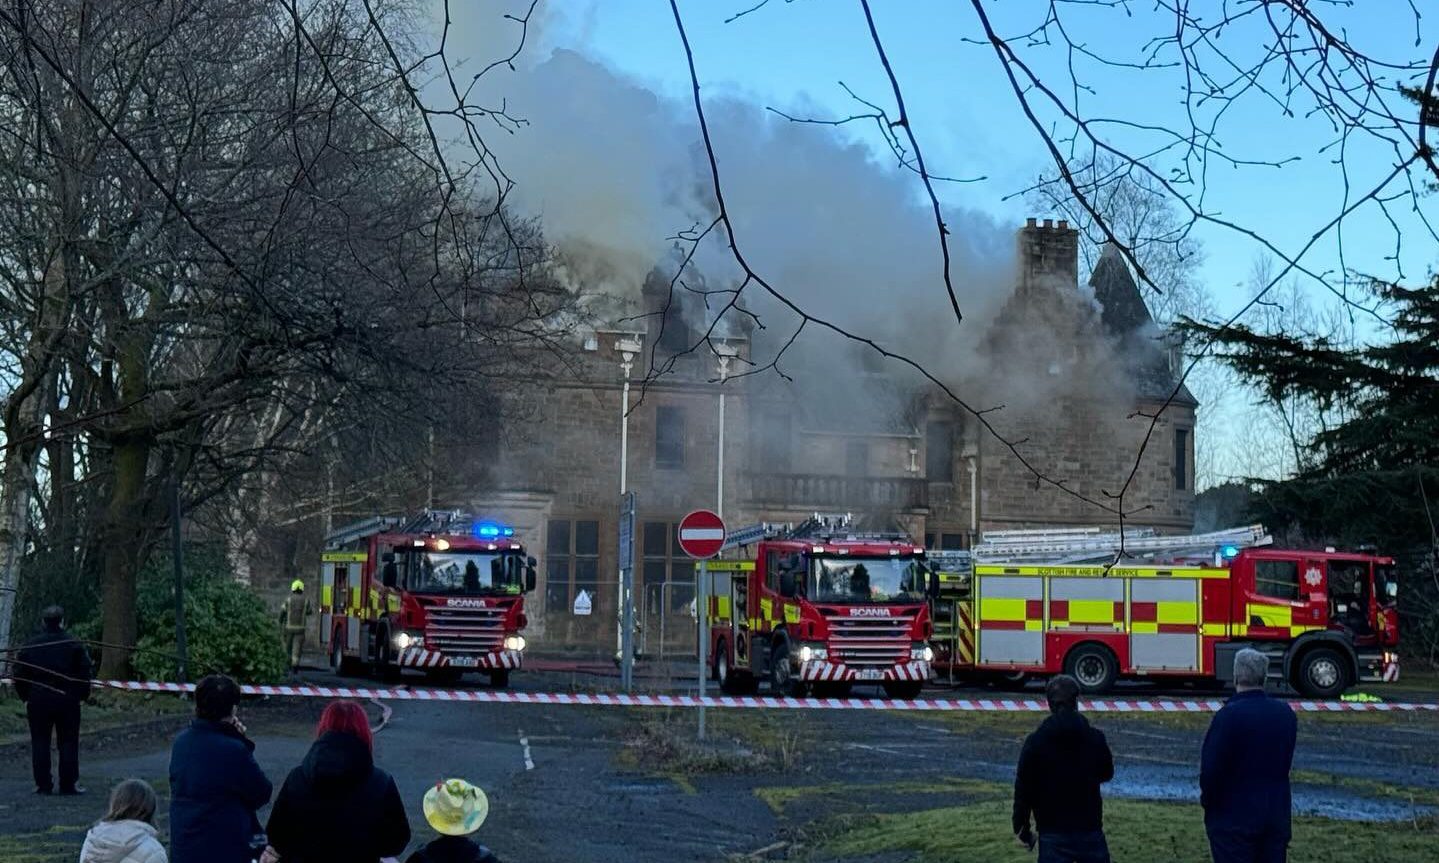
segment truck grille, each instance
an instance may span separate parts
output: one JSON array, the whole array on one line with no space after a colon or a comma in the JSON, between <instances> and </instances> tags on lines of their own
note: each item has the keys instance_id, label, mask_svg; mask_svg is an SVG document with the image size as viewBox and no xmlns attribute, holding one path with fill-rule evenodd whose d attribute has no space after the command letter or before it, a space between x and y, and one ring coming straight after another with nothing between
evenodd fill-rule
<instances>
[{"instance_id":1,"label":"truck grille","mask_svg":"<svg viewBox=\"0 0 1439 863\"><path fill-rule=\"evenodd\" d=\"M911 614L880 618L859 618L832 616L827 615L831 636L828 646L829 660L853 666L889 666L910 661L911 644L910 632L915 616Z\"/></svg>"},{"instance_id":2,"label":"truck grille","mask_svg":"<svg viewBox=\"0 0 1439 863\"><path fill-rule=\"evenodd\" d=\"M504 637L504 618L506 609L501 607L487 608L459 608L444 606L435 606L426 609L427 623L425 631L426 645L429 649L451 654L484 653L501 648Z\"/></svg>"}]
</instances>

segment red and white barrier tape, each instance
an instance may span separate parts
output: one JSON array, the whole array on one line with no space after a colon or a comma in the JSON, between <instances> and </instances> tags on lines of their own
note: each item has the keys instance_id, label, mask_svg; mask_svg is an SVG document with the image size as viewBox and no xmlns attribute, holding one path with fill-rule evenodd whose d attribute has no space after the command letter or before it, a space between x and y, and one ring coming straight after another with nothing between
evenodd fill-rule
<instances>
[{"instance_id":1,"label":"red and white barrier tape","mask_svg":"<svg viewBox=\"0 0 1439 863\"><path fill-rule=\"evenodd\" d=\"M1047 703L1033 699L917 699L909 701L872 698L792 698L670 695L536 693L489 690L378 689L355 687L241 685L242 692L247 695L297 697L558 705L649 707L684 707L809 709L949 711L1048 712ZM1093 712L1142 713L1186 713L1218 711L1225 701L1096 699L1083 702L1084 709ZM1405 712L1428 711L1439 712L1439 704L1319 701L1290 701L1291 707L1300 712L1352 712L1356 711ZM135 681L96 681L97 685L128 691L167 692L190 692L194 684Z\"/></svg>"}]
</instances>

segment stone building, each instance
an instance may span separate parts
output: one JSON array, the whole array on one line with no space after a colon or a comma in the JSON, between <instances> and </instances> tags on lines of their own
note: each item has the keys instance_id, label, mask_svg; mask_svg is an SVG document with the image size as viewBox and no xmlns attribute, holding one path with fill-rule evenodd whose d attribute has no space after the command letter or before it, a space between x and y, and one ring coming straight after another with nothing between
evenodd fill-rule
<instances>
[{"instance_id":1,"label":"stone building","mask_svg":"<svg viewBox=\"0 0 1439 863\"><path fill-rule=\"evenodd\" d=\"M580 360L563 379L548 382L508 407L495 459L494 489L469 502L472 511L511 522L541 562L539 591L531 615L535 645L543 649L612 650L615 643L622 424L626 482L638 501L634 567L641 648L646 654L693 650L693 567L675 542L675 523L692 508L720 508L731 527L761 521L796 521L816 511L851 512L875 527L899 526L931 547L966 548L985 529L1115 524L1114 515L1065 491L1104 501L1134 475L1124 502L1131 525L1185 533L1193 523L1194 398L1175 384L1174 361L1120 255L1104 254L1086 287L1077 283L1077 232L1064 224L1029 222L1019 233L1020 283L976 350L984 353L989 371L979 390L1032 396L987 417L1008 441L1026 440L1013 451L940 394L896 385L879 366L826 397L795 399L795 387L810 393L825 386L758 375L722 382L715 354L683 351L693 340L681 314L651 314L630 329L588 333ZM630 414L622 420L626 364L632 380L649 364L651 350L666 374L629 389ZM665 309L668 283L648 285L644 302L651 310ZM721 342L743 362L750 348L747 333ZM723 502L719 500L720 396L724 396ZM1134 461L1158 407L1167 403L1138 465ZM592 598L592 614L572 613L580 591Z\"/></svg>"}]
</instances>

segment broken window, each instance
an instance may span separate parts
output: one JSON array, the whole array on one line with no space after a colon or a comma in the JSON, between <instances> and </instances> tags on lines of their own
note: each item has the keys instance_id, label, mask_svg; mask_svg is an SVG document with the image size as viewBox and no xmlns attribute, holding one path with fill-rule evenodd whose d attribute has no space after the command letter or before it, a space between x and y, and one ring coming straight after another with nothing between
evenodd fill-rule
<instances>
[{"instance_id":1,"label":"broken window","mask_svg":"<svg viewBox=\"0 0 1439 863\"><path fill-rule=\"evenodd\" d=\"M954 424L950 422L931 422L926 425L926 463L925 475L930 482L953 482L953 460Z\"/></svg>"},{"instance_id":2,"label":"broken window","mask_svg":"<svg viewBox=\"0 0 1439 863\"><path fill-rule=\"evenodd\" d=\"M683 407L661 405L656 408L655 464L657 468L674 469L683 468L685 461L685 417Z\"/></svg>"}]
</instances>

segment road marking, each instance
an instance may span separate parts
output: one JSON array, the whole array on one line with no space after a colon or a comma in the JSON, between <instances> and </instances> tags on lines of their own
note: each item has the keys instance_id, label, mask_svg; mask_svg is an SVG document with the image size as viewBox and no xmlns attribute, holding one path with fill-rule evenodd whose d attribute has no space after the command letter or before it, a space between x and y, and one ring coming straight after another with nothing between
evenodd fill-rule
<instances>
[{"instance_id":1,"label":"road marking","mask_svg":"<svg viewBox=\"0 0 1439 863\"><path fill-rule=\"evenodd\" d=\"M532 771L534 768L531 751L530 743L522 729L518 731L520 745L521 743L524 764L527 771Z\"/></svg>"}]
</instances>

